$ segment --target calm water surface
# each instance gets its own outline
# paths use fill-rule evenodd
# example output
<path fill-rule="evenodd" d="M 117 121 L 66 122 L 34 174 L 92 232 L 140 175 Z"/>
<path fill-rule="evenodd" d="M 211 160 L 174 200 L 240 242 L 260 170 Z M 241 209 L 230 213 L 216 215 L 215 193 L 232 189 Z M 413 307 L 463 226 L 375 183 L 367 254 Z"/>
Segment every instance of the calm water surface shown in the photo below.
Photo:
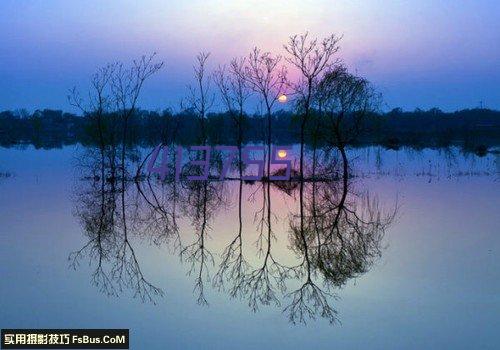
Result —
<path fill-rule="evenodd" d="M 124 193 L 118 183 L 95 181 L 100 167 L 94 156 L 82 162 L 83 147 L 69 147 L 60 150 L 0 149 L 0 173 L 9 172 L 12 176 L 0 178 L 0 328 L 130 328 L 132 349 L 304 349 L 361 349 L 498 349 L 500 342 L 500 187 L 498 154 L 481 157 L 461 154 L 458 150 L 391 151 L 373 147 L 349 151 L 352 173 L 346 198 L 346 210 L 337 230 L 346 234 L 325 242 L 323 248 L 338 257 L 327 267 L 314 263 L 317 245 L 313 235 L 298 235 L 300 195 L 298 189 L 270 188 L 271 220 L 267 220 L 267 187 L 260 184 L 241 184 L 237 181 L 213 182 L 206 187 L 163 185 L 156 181 L 128 182 Z M 312 182 L 304 186 L 304 232 L 313 232 L 312 225 L 319 225 L 324 232 L 331 232 L 342 189 L 338 184 L 316 186 L 317 210 L 325 215 L 318 218 L 312 215 Z M 303 286 L 317 295 L 304 294 L 301 301 L 299 292 Z M 303 263 L 306 249 L 310 263 Z M 268 227 L 270 222 L 273 229 L 270 241 Z M 313 285 L 306 286 L 310 274 Z"/>

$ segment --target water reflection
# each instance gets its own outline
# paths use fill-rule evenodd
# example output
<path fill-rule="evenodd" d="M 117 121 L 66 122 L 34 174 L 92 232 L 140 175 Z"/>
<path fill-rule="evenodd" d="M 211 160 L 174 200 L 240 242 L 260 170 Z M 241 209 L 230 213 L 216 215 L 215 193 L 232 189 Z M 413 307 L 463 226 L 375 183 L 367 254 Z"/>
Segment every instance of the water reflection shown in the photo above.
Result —
<path fill-rule="evenodd" d="M 79 219 L 87 242 L 79 249 L 68 256 L 74 269 L 87 258 L 93 268 L 91 282 L 106 295 L 117 296 L 128 290 L 144 301 L 155 302 L 165 294 L 154 281 L 149 280 L 134 249 L 134 237 L 146 240 L 151 244 L 166 248 L 188 267 L 188 275 L 193 281 L 194 298 L 199 305 L 207 305 L 206 289 L 211 287 L 229 296 L 244 301 L 254 312 L 267 305 L 281 308 L 291 323 L 304 323 L 319 316 L 333 324 L 340 320 L 335 308 L 336 290 L 352 279 L 366 273 L 382 253 L 384 232 L 393 221 L 398 205 L 383 209 L 376 198 L 358 181 L 343 149 L 314 150 L 310 157 L 305 175 L 292 177 L 292 181 L 274 181 L 244 182 L 239 175 L 232 180 L 220 181 L 211 178 L 205 181 L 189 181 L 183 177 L 177 182 L 173 176 L 167 176 L 164 181 L 144 173 L 138 152 L 128 150 L 124 157 L 116 147 L 109 146 L 85 150 L 79 165 L 81 175 L 74 191 L 75 214 Z M 221 247 L 216 251 L 206 242 L 218 233 L 211 229 L 220 215 L 233 207 L 237 208 L 237 215 L 225 220 L 224 225 L 232 228 L 230 237 L 214 237 Z M 235 162 L 233 171 L 241 175 L 241 162 Z M 292 206 L 293 210 L 283 209 L 283 199 Z M 287 232 L 283 232 L 281 220 L 287 220 Z M 185 169 L 188 174 L 195 174 L 197 169 Z M 278 218 L 277 211 L 286 213 L 286 217 Z M 216 169 L 222 165 L 216 161 L 211 166 Z"/>
<path fill-rule="evenodd" d="M 76 215 L 79 219 L 88 242 L 77 251 L 70 253 L 69 258 L 72 267 L 76 268 L 84 256 L 88 257 L 95 268 L 91 278 L 92 283 L 102 292 L 108 295 L 119 295 L 124 288 L 132 289 L 135 295 L 146 301 L 154 301 L 154 297 L 163 295 L 162 291 L 147 280 L 142 271 L 129 235 L 136 233 L 137 213 L 131 205 L 129 188 L 132 184 L 126 171 L 126 164 L 120 164 L 115 147 L 98 149 L 86 149 L 79 168 L 85 171 L 85 186 L 77 190 L 76 202 Z"/>

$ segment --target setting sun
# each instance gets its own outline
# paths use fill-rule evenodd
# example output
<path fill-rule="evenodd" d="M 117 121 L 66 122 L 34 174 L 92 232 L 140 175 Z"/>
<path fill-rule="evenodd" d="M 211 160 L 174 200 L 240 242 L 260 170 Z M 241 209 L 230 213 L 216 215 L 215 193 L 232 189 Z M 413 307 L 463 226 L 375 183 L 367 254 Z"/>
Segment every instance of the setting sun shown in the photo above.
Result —
<path fill-rule="evenodd" d="M 281 94 L 278 98 L 278 100 L 280 103 L 284 103 L 287 102 L 287 96 L 285 94 Z M 286 155 L 286 152 L 285 153 Z"/>

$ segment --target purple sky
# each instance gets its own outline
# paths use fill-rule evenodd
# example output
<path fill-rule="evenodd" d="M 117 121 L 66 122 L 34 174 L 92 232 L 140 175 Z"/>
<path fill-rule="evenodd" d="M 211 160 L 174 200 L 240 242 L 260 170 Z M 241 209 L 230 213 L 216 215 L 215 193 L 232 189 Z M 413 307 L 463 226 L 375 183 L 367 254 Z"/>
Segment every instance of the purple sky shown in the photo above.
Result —
<path fill-rule="evenodd" d="M 254 45 L 280 54 L 289 35 L 309 31 L 311 35 L 322 37 L 332 33 L 343 35 L 340 55 L 349 67 L 371 80 L 383 95 L 386 109 L 400 106 L 406 109 L 438 107 L 449 110 L 478 106 L 481 100 L 489 108 L 500 108 L 500 2 L 495 0 L 391 1 L 322 1 L 318 0 L 260 1 L 244 0 L 222 1 L 70 1 L 26 1 L 1 0 L 0 8 L 0 110 L 22 108 L 55 108 L 72 111 L 66 100 L 67 90 L 74 86 L 86 89 L 91 75 L 98 67 L 117 60 L 128 62 L 141 55 L 156 51 L 167 66 L 147 84 L 140 102 L 141 107 L 150 109 L 177 108 L 179 100 L 186 95 L 186 85 L 192 82 L 192 64 L 196 53 L 201 50 L 210 51 L 212 68 L 235 56 L 246 55 Z"/>

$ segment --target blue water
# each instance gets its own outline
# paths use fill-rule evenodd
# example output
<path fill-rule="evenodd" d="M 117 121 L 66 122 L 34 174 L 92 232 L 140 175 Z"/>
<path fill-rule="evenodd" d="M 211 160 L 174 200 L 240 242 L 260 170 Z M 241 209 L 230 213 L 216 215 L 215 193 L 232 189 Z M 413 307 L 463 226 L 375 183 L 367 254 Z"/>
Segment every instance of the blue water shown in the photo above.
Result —
<path fill-rule="evenodd" d="M 89 191 L 89 181 L 82 178 L 76 162 L 83 149 L 70 147 L 54 150 L 28 149 L 0 149 L 0 172 L 10 172 L 11 176 L 0 180 L 0 328 L 130 328 L 131 349 L 361 349 L 498 349 L 500 345 L 498 326 L 500 322 L 500 188 L 498 156 L 466 156 L 455 150 L 451 153 L 435 150 L 413 151 L 406 150 L 388 151 L 374 147 L 350 151 L 357 177 L 353 180 L 357 193 L 369 193 L 383 213 L 395 213 L 395 217 L 386 229 L 380 246 L 381 254 L 366 271 L 348 280 L 342 287 L 333 289 L 330 304 L 338 313 L 338 322 L 332 325 L 320 317 L 315 320 L 307 319 L 305 324 L 291 324 L 284 309 L 289 300 L 286 296 L 299 283 L 291 279 L 287 285 L 287 292 L 279 292 L 281 305 L 261 305 L 255 313 L 248 305 L 248 299 L 230 298 L 227 292 L 214 290 L 211 285 L 224 247 L 230 242 L 237 227 L 236 184 L 228 184 L 228 202 L 213 213 L 208 230 L 207 247 L 214 256 L 214 266 L 209 262 L 203 274 L 204 292 L 208 305 L 199 305 L 194 287 L 198 269 L 189 274 L 190 263 L 181 259 L 172 243 L 154 243 L 143 225 L 130 225 L 130 239 L 145 279 L 164 293 L 147 301 L 136 295 L 133 286 L 124 285 L 115 295 L 109 296 L 91 280 L 98 261 L 85 255 L 74 268 L 68 257 L 88 242 L 81 217 L 83 192 Z M 297 199 L 272 190 L 275 258 L 290 265 L 298 259 L 297 252 L 290 248 L 289 216 L 297 207 Z M 255 191 L 258 186 L 244 186 L 243 225 L 247 260 L 254 268 L 261 261 L 253 244 L 258 237 L 254 215 L 261 198 Z M 196 236 L 197 228 L 186 215 L 179 215 L 179 233 L 186 245 Z M 132 187 L 126 195 L 130 201 L 137 195 Z M 131 216 L 135 209 L 131 204 L 126 208 Z"/>

